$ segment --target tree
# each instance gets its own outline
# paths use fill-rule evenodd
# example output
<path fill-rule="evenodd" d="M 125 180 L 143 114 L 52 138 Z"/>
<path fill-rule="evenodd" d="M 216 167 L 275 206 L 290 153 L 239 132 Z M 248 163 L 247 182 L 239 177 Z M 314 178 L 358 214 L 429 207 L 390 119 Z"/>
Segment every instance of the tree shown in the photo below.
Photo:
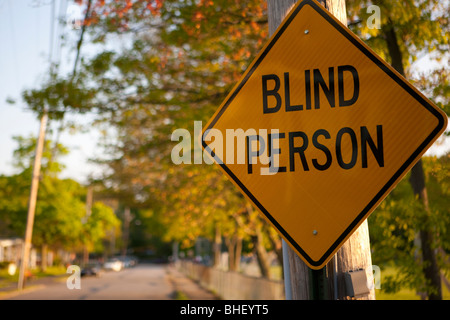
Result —
<path fill-rule="evenodd" d="M 267 22 L 264 16 L 265 7 L 261 1 L 252 1 L 247 3 L 219 1 L 182 2 L 178 1 L 165 1 L 160 9 L 158 18 L 148 23 L 144 20 L 134 20 L 128 24 L 129 30 L 146 30 L 146 34 L 137 32 L 130 48 L 118 54 L 108 51 L 104 51 L 85 64 L 82 74 L 88 75 L 93 83 L 102 83 L 95 98 L 100 97 L 110 123 L 117 128 L 119 143 L 109 146 L 112 160 L 105 161 L 112 173 L 109 177 L 111 187 L 141 207 L 158 201 L 164 222 L 168 226 L 165 237 L 169 241 L 179 241 L 188 246 L 199 236 L 217 239 L 218 229 L 232 252 L 239 253 L 239 242 L 242 236 L 238 230 L 234 214 L 246 206 L 245 201 L 216 169 L 208 166 L 174 165 L 170 157 L 174 144 L 169 138 L 174 129 L 191 127 L 194 121 L 206 120 L 220 103 L 262 44 L 262 40 L 268 33 L 263 27 Z M 100 23 L 96 26 L 107 29 L 111 33 L 128 31 Z M 211 26 L 216 26 L 213 33 Z"/>
<path fill-rule="evenodd" d="M 404 287 L 415 289 L 419 292 L 433 292 L 433 286 L 426 278 L 423 272 L 423 265 L 427 263 L 421 259 L 419 253 L 420 245 L 417 240 L 417 230 L 424 229 L 439 236 L 434 237 L 434 242 L 430 245 L 437 253 L 437 261 L 441 270 L 445 273 L 449 272 L 448 258 L 449 248 L 449 232 L 448 227 L 450 220 L 448 185 L 450 175 L 449 168 L 449 158 L 448 154 L 439 158 L 435 157 L 427 157 L 423 158 L 425 168 L 427 173 L 426 180 L 430 196 L 430 212 L 425 211 L 422 205 L 416 201 L 407 179 L 403 179 L 369 219 L 371 234 L 371 243 L 374 261 L 379 264 L 386 264 L 395 263 L 399 270 L 397 274 L 386 278 L 383 284 L 383 290 L 393 293 Z"/>
<path fill-rule="evenodd" d="M 60 179 L 56 176 L 63 166 L 54 160 L 59 155 L 68 153 L 68 149 L 59 144 L 53 145 L 52 141 L 47 140 L 45 144 L 39 191 L 37 200 L 36 213 L 32 241 L 33 245 L 42 248 L 44 262 L 47 249 L 56 249 L 60 248 L 73 251 L 80 247 L 83 241 L 92 247 L 99 248 L 100 242 L 105 236 L 105 230 L 117 226 L 119 222 L 111 209 L 97 202 L 92 209 L 92 213 L 86 224 L 82 224 L 86 214 L 86 188 L 71 179 Z M 4 228 L 8 230 L 13 235 L 22 236 L 25 228 L 32 169 L 32 159 L 37 139 L 31 138 L 15 137 L 19 145 L 15 152 L 15 165 L 20 170 L 18 174 L 0 177 L 0 183 L 2 187 L 0 191 L 0 217 Z M 41 266 L 45 269 L 46 263 Z"/>
<path fill-rule="evenodd" d="M 91 214 L 82 218 L 81 221 L 83 225 L 79 241 L 79 247 L 81 247 L 88 252 L 104 252 L 103 241 L 109 236 L 108 232 L 112 230 L 117 234 L 118 234 L 121 223 L 115 214 L 112 208 L 100 202 L 95 202 L 92 207 Z"/>
<path fill-rule="evenodd" d="M 408 67 L 422 54 L 434 52 L 439 59 L 449 49 L 449 3 L 433 0 L 410 0 L 399 2 L 378 1 L 348 1 L 351 20 L 353 29 L 376 51 L 390 63 L 402 76 L 409 76 Z M 409 180 L 414 193 L 425 211 L 424 222 L 417 231 L 420 237 L 422 254 L 424 261 L 422 265 L 425 277 L 430 284 L 427 294 L 430 299 L 442 299 L 440 274 L 435 254 L 432 248 L 434 234 L 422 227 L 428 225 L 431 214 L 422 161 L 420 160 L 412 169 Z M 369 29 L 368 25 L 364 23 L 368 19 L 367 7 L 372 4 L 377 5 L 381 11 L 381 23 L 379 29 Z"/>

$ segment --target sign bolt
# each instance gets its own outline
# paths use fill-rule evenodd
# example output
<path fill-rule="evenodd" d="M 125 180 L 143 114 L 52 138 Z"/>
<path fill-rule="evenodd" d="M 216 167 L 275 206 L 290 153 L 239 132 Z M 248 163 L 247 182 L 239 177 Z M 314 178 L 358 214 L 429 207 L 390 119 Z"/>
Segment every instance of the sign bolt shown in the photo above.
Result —
<path fill-rule="evenodd" d="M 309 30 L 307 28 L 304 32 L 305 34 L 309 34 Z"/>
<path fill-rule="evenodd" d="M 318 233 L 318 231 L 317 230 L 313 230 L 313 235 L 317 235 Z"/>

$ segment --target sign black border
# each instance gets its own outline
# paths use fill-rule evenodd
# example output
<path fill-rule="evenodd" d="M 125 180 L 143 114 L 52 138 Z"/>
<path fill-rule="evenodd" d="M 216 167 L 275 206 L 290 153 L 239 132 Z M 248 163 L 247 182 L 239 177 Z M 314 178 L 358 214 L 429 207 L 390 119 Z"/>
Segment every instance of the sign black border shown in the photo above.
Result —
<path fill-rule="evenodd" d="M 296 16 L 305 5 L 309 5 L 314 9 L 354 45 L 405 90 L 438 119 L 438 125 L 431 133 L 396 172 L 393 176 L 382 188 L 338 238 L 319 260 L 315 261 L 300 247 L 276 220 L 253 195 L 223 162 L 215 154 L 207 145 L 202 134 L 202 146 L 234 181 L 259 209 L 283 235 L 288 242 L 306 259 L 311 266 L 318 267 L 322 265 L 349 234 L 361 221 L 374 206 L 393 185 L 398 178 L 404 174 L 406 170 L 416 159 L 425 149 L 430 142 L 444 129 L 446 119 L 425 99 L 408 85 L 405 80 L 400 77 L 388 67 L 372 52 L 352 36 L 348 30 L 331 17 L 319 4 L 312 0 L 304 0 L 294 8 L 292 13 L 282 25 L 246 75 L 240 82 L 228 99 L 223 105 L 221 109 L 205 130 L 211 129 L 222 115 L 262 61 Z"/>

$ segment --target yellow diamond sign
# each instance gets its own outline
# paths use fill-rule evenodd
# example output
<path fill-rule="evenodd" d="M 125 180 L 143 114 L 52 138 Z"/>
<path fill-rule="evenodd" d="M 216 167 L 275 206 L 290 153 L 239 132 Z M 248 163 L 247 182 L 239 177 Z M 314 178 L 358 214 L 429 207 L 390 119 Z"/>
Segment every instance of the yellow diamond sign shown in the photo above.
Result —
<path fill-rule="evenodd" d="M 314 269 L 321 269 L 345 241 L 379 204 L 447 127 L 447 116 L 314 0 L 304 0 L 296 5 L 249 67 L 206 126 L 202 138 L 202 147 L 208 151 L 230 179 L 264 216 L 307 264 Z"/>

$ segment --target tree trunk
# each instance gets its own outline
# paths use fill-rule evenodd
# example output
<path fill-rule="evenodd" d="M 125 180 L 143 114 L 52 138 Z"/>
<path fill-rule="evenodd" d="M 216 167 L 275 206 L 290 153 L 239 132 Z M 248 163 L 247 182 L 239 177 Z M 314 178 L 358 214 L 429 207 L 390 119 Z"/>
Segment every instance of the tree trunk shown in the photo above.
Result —
<path fill-rule="evenodd" d="M 129 243 L 130 233 L 129 234 L 130 227 L 130 223 L 132 219 L 132 216 L 129 207 L 125 207 L 124 212 L 123 231 L 123 246 L 121 252 L 122 256 L 126 256 Z M 91 198 L 92 196 L 92 192 L 90 196 Z"/>
<path fill-rule="evenodd" d="M 41 247 L 41 269 L 44 273 L 46 271 L 48 263 L 47 262 L 48 250 L 48 246 L 45 244 L 44 243 Z"/>
<path fill-rule="evenodd" d="M 220 264 L 221 252 L 221 247 L 222 243 L 221 236 L 220 227 L 218 223 L 216 223 L 215 227 L 215 231 L 213 247 L 213 267 L 217 268 Z"/>
<path fill-rule="evenodd" d="M 341 248 L 335 256 L 327 265 L 327 275 L 329 293 L 328 297 L 331 299 L 342 299 L 346 297 L 345 289 L 344 274 L 349 271 L 353 271 L 361 268 L 365 270 L 369 270 L 372 264 L 371 259 L 369 234 L 367 222 L 364 222 Z M 292 299 L 309 299 L 313 298 L 311 291 L 312 283 L 310 277 L 310 270 L 302 260 L 298 258 L 295 252 L 289 247 L 287 254 L 289 259 Z M 268 0 L 269 28 L 269 33 L 273 34 L 278 26 L 286 15 L 297 1 L 293 0 Z M 321 0 L 320 3 L 345 25 L 347 24 L 345 0 Z M 369 295 L 357 299 L 375 299 L 375 294 L 373 288 Z M 337 291 L 338 296 L 334 296 Z"/>
<path fill-rule="evenodd" d="M 240 265 L 240 261 L 242 248 L 242 239 L 235 235 L 231 238 L 227 238 L 226 242 L 228 249 L 228 263 L 229 271 L 238 271 Z"/>
<path fill-rule="evenodd" d="M 87 245 L 85 244 L 83 248 L 83 265 L 87 265 L 89 262 L 89 251 Z"/>
<path fill-rule="evenodd" d="M 240 264 L 242 252 L 242 244 L 243 240 L 241 237 L 237 237 L 237 241 L 235 249 L 235 270 L 238 271 L 239 271 L 240 267 Z"/>
<path fill-rule="evenodd" d="M 423 271 L 428 284 L 432 286 L 432 290 L 426 294 L 430 300 L 442 300 L 442 292 L 439 267 L 437 263 L 436 253 L 432 247 L 433 243 L 433 235 L 429 230 L 424 229 L 419 230 L 420 242 L 422 251 L 423 265 Z M 401 52 L 396 33 L 391 20 L 389 19 L 389 24 L 382 27 L 388 50 L 391 60 L 391 64 L 403 77 L 405 74 Z M 428 220 L 428 216 L 430 212 L 427 191 L 425 183 L 425 178 L 422 161 L 420 159 L 411 170 L 410 180 L 409 181 L 413 190 L 414 194 L 418 197 L 422 204 L 427 215 L 424 219 Z M 425 228 L 429 224 L 425 220 L 423 224 Z"/>
<path fill-rule="evenodd" d="M 236 242 L 234 237 L 230 237 L 232 238 L 226 238 L 225 242 L 226 242 L 227 247 L 228 251 L 228 270 L 231 271 L 235 271 L 235 248 Z"/>
<path fill-rule="evenodd" d="M 254 246 L 254 250 L 257 257 L 258 264 L 261 272 L 261 276 L 265 278 L 270 279 L 270 265 L 267 253 L 264 247 L 263 243 L 263 239 L 261 231 L 259 228 L 256 228 L 254 237 L 253 235 L 252 237 L 252 241 Z"/>
<path fill-rule="evenodd" d="M 275 235 L 270 232 L 270 231 L 266 229 L 267 231 L 268 237 L 271 244 L 274 252 L 275 252 L 277 259 L 280 265 L 284 265 L 283 264 L 282 243 L 281 238 L 279 235 Z"/>

